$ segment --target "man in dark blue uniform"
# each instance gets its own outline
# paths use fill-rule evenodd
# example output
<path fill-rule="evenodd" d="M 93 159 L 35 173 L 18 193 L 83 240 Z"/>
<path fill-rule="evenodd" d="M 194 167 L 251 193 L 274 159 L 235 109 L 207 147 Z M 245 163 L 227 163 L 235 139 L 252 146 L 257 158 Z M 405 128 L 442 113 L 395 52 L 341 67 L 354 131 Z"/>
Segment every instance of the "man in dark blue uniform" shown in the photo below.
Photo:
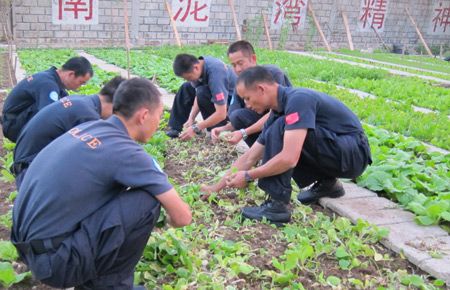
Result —
<path fill-rule="evenodd" d="M 10 93 L 5 101 L 1 120 L 2 122 L 4 136 L 14 142 L 16 142 L 21 130 L 32 117 L 41 109 L 67 95 L 66 89 L 71 90 L 75 90 L 88 81 L 93 75 L 93 71 L 91 65 L 87 59 L 83 57 L 74 57 L 70 59 L 59 69 L 52 67 L 48 70 L 37 73 L 19 82 Z"/>
<path fill-rule="evenodd" d="M 213 140 L 217 140 L 221 132 L 228 131 L 233 131 L 227 140 L 231 144 L 236 144 L 243 139 L 250 148 L 257 139 L 263 127 L 269 116 L 269 111 L 260 114 L 245 107 L 244 101 L 235 91 L 232 97 L 228 111 L 228 117 L 229 121 L 225 126 L 214 128 L 211 132 L 211 136 Z M 230 62 L 236 74 L 239 75 L 243 71 L 249 68 L 257 65 L 257 60 L 254 48 L 248 41 L 240 40 L 230 45 L 227 54 Z M 283 71 L 275 65 L 263 65 L 270 72 L 277 83 L 283 86 L 290 87 L 291 83 Z"/>
<path fill-rule="evenodd" d="M 187 54 L 178 54 L 173 65 L 174 73 L 189 82 L 184 83 L 175 97 L 169 121 L 170 130 L 166 134 L 172 138 L 179 137 L 183 140 L 189 140 L 204 129 L 210 130 L 215 127 L 225 125 L 227 116 L 227 107 L 228 99 L 233 93 L 235 85 L 236 76 L 231 68 L 218 59 L 208 56 L 196 58 L 195 56 Z M 195 119 L 200 111 L 204 121 L 195 124 Z M 183 128 L 184 132 L 180 135 Z"/>
<path fill-rule="evenodd" d="M 282 223 L 290 221 L 290 212 L 287 207 L 291 196 L 291 177 L 302 188 L 314 184 L 310 189 L 299 194 L 298 199 L 303 203 L 315 202 L 321 197 L 338 197 L 344 195 L 343 185 L 336 178 L 357 178 L 371 162 L 370 150 L 367 139 L 356 115 L 341 102 L 323 93 L 303 88 L 287 88 L 277 84 L 268 70 L 257 65 L 241 73 L 237 82 L 237 92 L 245 101 L 249 108 L 259 113 L 272 109 L 271 114 L 257 142 L 232 165 L 240 170 L 236 173 L 229 172 L 215 187 L 219 190 L 226 186 L 240 188 L 244 187 L 252 180 L 259 179 L 258 186 L 271 197 L 259 207 L 245 207 L 242 211 L 242 215 L 247 218 L 259 220 L 264 218 L 275 223 Z M 252 168 L 261 158 L 263 165 Z"/>
<path fill-rule="evenodd" d="M 13 224 L 11 238 L 21 257 L 37 279 L 50 286 L 60 288 L 76 287 L 76 289 L 132 289 L 134 268 L 140 258 L 154 225 L 158 219 L 161 204 L 166 211 L 170 223 L 174 226 L 183 226 L 191 223 L 191 213 L 187 204 L 182 201 L 155 160 L 136 142 L 147 142 L 158 128 L 163 109 L 159 91 L 151 82 L 145 79 L 137 78 L 123 82 L 114 95 L 113 114 L 109 119 L 86 122 L 71 129 L 44 148 L 32 162 L 25 176 L 13 208 Z"/>
<path fill-rule="evenodd" d="M 26 171 L 30 164 L 40 151 L 46 146 L 61 135 L 73 127 L 82 123 L 89 121 L 109 118 L 112 113 L 113 96 L 118 86 L 125 80 L 119 76 L 114 78 L 104 85 L 99 94 L 88 96 L 73 96 L 65 97 L 53 103 L 39 111 L 27 124 L 21 132 L 15 146 L 14 153 L 14 162 L 12 167 L 12 171 L 16 178 L 16 185 L 18 190 Z"/>

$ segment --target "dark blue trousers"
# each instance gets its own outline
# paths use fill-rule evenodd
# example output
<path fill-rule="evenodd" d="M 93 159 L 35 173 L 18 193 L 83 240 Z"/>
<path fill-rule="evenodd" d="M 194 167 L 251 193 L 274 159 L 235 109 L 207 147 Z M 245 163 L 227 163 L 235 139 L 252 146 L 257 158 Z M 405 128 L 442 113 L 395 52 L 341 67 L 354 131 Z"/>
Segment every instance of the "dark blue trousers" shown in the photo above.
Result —
<path fill-rule="evenodd" d="M 160 211 L 160 203 L 148 193 L 137 189 L 129 191 L 122 192 L 89 217 L 79 223 L 79 228 L 69 234 L 56 249 L 52 247 L 51 239 L 43 240 L 44 244 L 48 246 L 48 252 L 36 254 L 27 242 L 13 241 L 19 251 L 21 257 L 31 270 L 35 278 L 52 287 L 61 288 L 75 287 L 77 289 L 132 289 L 134 269 L 140 258 L 153 228 L 158 219 Z"/>
<path fill-rule="evenodd" d="M 175 96 L 174 101 L 172 107 L 168 125 L 173 129 L 178 131 L 182 131 L 183 125 L 188 119 L 196 96 L 199 108 L 201 114 L 203 119 L 206 119 L 210 116 L 215 112 L 215 107 L 212 101 L 212 95 L 207 85 L 201 86 L 194 88 L 188 81 L 182 84 L 179 90 Z M 209 132 L 212 128 L 222 126 L 226 124 L 227 120 L 225 120 L 208 129 Z"/>
<path fill-rule="evenodd" d="M 245 108 L 240 108 L 232 111 L 228 116 L 231 123 L 236 130 L 243 129 L 249 127 L 257 122 L 263 115 L 259 114 L 252 110 Z M 248 136 L 248 137 L 245 141 L 250 148 L 256 141 L 260 134 L 261 133 L 256 133 Z"/>
<path fill-rule="evenodd" d="M 272 199 L 279 200 L 288 203 L 290 199 L 292 190 L 291 183 L 291 177 L 301 189 L 317 181 L 332 178 L 355 178 L 361 175 L 367 166 L 371 161 L 370 149 L 367 138 L 363 132 L 359 133 L 340 135 L 321 127 L 316 127 L 316 129 L 309 129 L 305 140 L 299 160 L 295 168 L 289 170 L 281 174 L 260 179 L 257 185 L 263 190 L 270 195 Z M 263 131 L 265 142 L 265 149 L 263 157 L 263 164 L 279 153 L 283 147 L 283 143 L 285 122 L 285 118 L 279 116 L 267 129 Z"/>

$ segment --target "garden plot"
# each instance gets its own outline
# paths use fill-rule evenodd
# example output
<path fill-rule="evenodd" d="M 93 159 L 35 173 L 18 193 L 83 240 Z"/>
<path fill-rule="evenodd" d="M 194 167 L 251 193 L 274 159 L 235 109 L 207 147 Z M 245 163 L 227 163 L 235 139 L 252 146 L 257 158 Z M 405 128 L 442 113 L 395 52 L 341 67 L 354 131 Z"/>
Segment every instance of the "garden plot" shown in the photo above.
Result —
<path fill-rule="evenodd" d="M 388 253 L 375 242 L 387 233 L 360 220 L 355 226 L 343 218 L 334 218 L 330 213 L 317 208 L 305 207 L 294 202 L 293 206 L 295 222 L 282 229 L 277 229 L 267 224 L 246 222 L 242 224 L 238 217 L 241 206 L 263 201 L 263 194 L 253 186 L 248 191 L 229 191 L 219 196 L 213 194 L 206 203 L 199 201 L 198 183 L 204 182 L 220 174 L 237 157 L 233 150 L 222 144 L 213 146 L 203 139 L 199 142 L 180 143 L 176 140 L 168 140 L 160 131 L 151 142 L 145 146 L 146 150 L 166 165 L 166 170 L 178 185 L 178 190 L 186 201 L 193 207 L 196 223 L 186 228 L 177 230 L 159 231 L 154 233 L 138 267 L 137 279 L 146 282 L 148 286 L 167 284 L 163 289 L 188 288 L 248 288 L 252 289 L 289 287 L 296 289 L 316 289 L 336 287 L 347 288 L 377 288 L 378 286 L 395 289 L 406 287 L 416 287 L 439 288 L 443 283 L 439 280 L 431 283 L 413 267 L 400 258 Z M 387 140 L 384 147 L 395 146 L 396 140 Z"/>
<path fill-rule="evenodd" d="M 424 75 L 423 73 L 419 74 L 405 71 L 396 69 L 384 68 L 376 65 L 368 64 L 363 63 L 352 60 L 348 60 L 339 58 L 332 54 L 327 54 L 326 56 L 320 55 L 314 53 L 304 52 L 291 51 L 291 53 L 297 54 L 323 60 L 323 59 L 328 60 L 333 60 L 337 62 L 353 65 L 360 66 L 364 68 L 381 69 L 386 69 L 389 73 L 402 76 L 422 78 L 422 79 L 429 80 L 448 85 L 450 85 L 450 80 L 447 80 L 445 75 L 445 79 L 433 76 Z M 341 57 L 344 58 L 346 57 Z"/>
<path fill-rule="evenodd" d="M 450 64 L 447 72 L 443 72 L 426 69 L 391 63 L 383 61 L 375 60 L 368 58 L 346 55 L 344 54 L 334 53 L 316 52 L 315 54 L 327 57 L 328 58 L 333 58 L 352 61 L 354 62 L 372 65 L 385 69 L 393 69 L 407 72 L 412 73 L 418 75 L 422 75 L 434 77 L 446 80 L 450 80 L 450 73 L 448 73 L 450 70 Z"/>
<path fill-rule="evenodd" d="M 448 220 L 449 207 L 446 201 L 445 193 L 449 191 L 449 177 L 446 170 L 449 165 L 449 155 L 436 153 L 427 153 L 426 147 L 416 140 L 399 136 L 379 129 L 366 127 L 373 153 L 374 164 L 368 169 L 374 169 L 358 179 L 360 185 L 375 191 L 383 192 L 417 214 L 417 222 L 424 224 L 435 224 L 441 222 L 445 227 Z M 434 127 L 437 131 L 429 128 L 437 122 L 446 122 L 450 125 L 448 118 L 444 115 L 440 120 L 430 121 L 440 115 L 429 116 L 425 114 L 416 112 L 407 104 L 388 103 L 383 99 L 361 100 L 344 89 L 337 89 L 334 85 L 322 84 L 308 80 L 301 81 L 291 71 L 291 67 L 284 67 L 295 85 L 313 88 L 330 94 L 339 98 L 352 108 L 362 120 L 375 125 L 383 125 L 394 131 L 413 130 L 418 128 L 425 132 L 433 131 L 430 136 L 436 135 L 448 138 L 447 129 L 438 125 Z M 138 68 L 132 71 L 139 71 L 141 64 L 148 60 L 151 68 L 156 54 L 160 53 L 163 57 L 176 55 L 177 49 L 172 48 L 153 51 L 132 51 L 132 57 L 139 57 Z M 117 50 L 89 50 L 92 52 L 104 57 L 109 61 L 122 65 L 124 61 L 123 51 Z M 224 47 L 208 46 L 194 48 L 200 51 L 217 56 L 217 51 Z M 159 68 L 162 77 L 167 78 L 167 70 Z M 423 207 L 414 207 L 418 202 Z M 416 128 L 414 123 L 421 120 Z M 419 130 L 413 132 L 420 136 Z M 442 129 L 442 135 L 436 134 Z M 182 81 L 177 80 L 177 87 Z"/>

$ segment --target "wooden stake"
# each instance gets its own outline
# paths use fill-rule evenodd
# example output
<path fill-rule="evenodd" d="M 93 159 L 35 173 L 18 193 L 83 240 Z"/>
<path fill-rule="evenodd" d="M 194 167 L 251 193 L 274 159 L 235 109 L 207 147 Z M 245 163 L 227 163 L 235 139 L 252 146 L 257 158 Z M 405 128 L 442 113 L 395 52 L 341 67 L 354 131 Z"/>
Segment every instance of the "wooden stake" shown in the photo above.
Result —
<path fill-rule="evenodd" d="M 180 47 L 182 46 L 178 31 L 176 25 L 175 21 L 173 19 L 172 11 L 170 6 L 168 2 L 166 0 L 165 2 L 165 6 L 167 11 L 170 18 L 170 22 L 174 33 L 177 45 Z"/>
<path fill-rule="evenodd" d="M 315 15 L 314 10 L 313 11 L 311 0 L 308 3 L 308 9 L 311 14 L 311 15 L 316 26 L 323 41 L 326 47 L 328 52 L 331 52 L 331 49 L 329 45 L 321 28 L 320 24 L 317 19 Z"/>
<path fill-rule="evenodd" d="M 405 10 L 417 33 L 428 54 L 431 56 L 433 56 L 433 55 L 430 49 L 424 39 L 415 21 L 411 15 L 408 8 L 406 6 Z"/>
<path fill-rule="evenodd" d="M 228 3 L 230 7 L 232 13 L 233 19 L 234 24 L 236 31 L 237 40 L 242 40 L 241 34 L 238 22 L 236 15 L 235 8 L 234 9 L 234 4 L 233 0 L 228 0 Z"/>
<path fill-rule="evenodd" d="M 128 13 L 127 0 L 125 0 L 123 1 L 124 7 L 124 22 L 125 38 L 125 42 L 127 61 L 127 78 L 130 79 L 130 43 L 129 36 L 128 17 Z"/>
<path fill-rule="evenodd" d="M 373 26 L 371 27 L 373 31 L 377 37 L 378 39 L 382 44 L 386 50 L 387 51 L 389 51 L 390 50 L 386 43 L 383 40 L 374 27 Z"/>
<path fill-rule="evenodd" d="M 350 50 L 352 51 L 354 50 L 354 46 L 352 41 L 352 37 L 349 25 L 348 24 L 348 19 L 346 14 L 345 11 L 342 10 L 341 12 L 343 19 L 344 24 L 346 31 L 347 36 Z"/>
<path fill-rule="evenodd" d="M 271 39 L 269 29 L 267 23 L 267 18 L 265 14 L 264 14 L 262 10 L 261 9 L 261 14 L 263 19 L 264 27 L 265 32 L 269 47 L 270 50 L 274 49 L 273 48 Z"/>

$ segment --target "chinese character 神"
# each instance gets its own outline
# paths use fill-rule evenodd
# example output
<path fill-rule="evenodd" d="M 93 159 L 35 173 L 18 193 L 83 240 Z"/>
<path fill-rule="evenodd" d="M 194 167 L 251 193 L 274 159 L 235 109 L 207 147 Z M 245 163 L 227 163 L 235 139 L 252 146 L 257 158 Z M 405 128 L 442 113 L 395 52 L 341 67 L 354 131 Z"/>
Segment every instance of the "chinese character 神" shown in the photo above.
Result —
<path fill-rule="evenodd" d="M 68 12 L 73 12 L 73 18 L 75 19 L 79 19 L 79 13 L 85 13 L 88 15 L 83 17 L 86 20 L 91 20 L 93 16 L 93 0 L 88 0 L 89 2 L 88 4 L 86 1 L 78 0 L 59 0 L 59 8 L 58 19 L 62 21 L 63 15 L 63 11 Z"/>
<path fill-rule="evenodd" d="M 301 9 L 305 7 L 305 4 L 303 0 L 279 0 L 275 2 L 276 6 L 276 11 L 273 23 L 276 24 L 279 22 L 280 18 L 284 19 L 288 19 L 290 18 L 294 20 L 292 24 L 293 27 L 298 27 L 300 23 L 301 17 Z"/>
<path fill-rule="evenodd" d="M 443 27 L 443 32 L 446 32 L 446 29 L 449 24 L 450 26 L 450 6 L 445 8 L 442 8 L 442 2 L 439 3 L 439 8 L 438 8 L 434 10 L 438 13 L 437 14 L 432 20 L 432 21 L 434 24 L 433 32 L 436 32 L 436 29 L 439 24 L 439 27 Z"/>
<path fill-rule="evenodd" d="M 208 15 L 204 15 L 204 17 L 199 17 L 198 13 L 202 10 L 206 8 L 207 8 L 207 4 L 204 4 L 199 7 L 199 1 L 194 1 L 194 7 L 191 12 L 192 0 L 187 0 L 187 4 L 185 7 L 185 11 L 183 15 L 182 17 L 181 15 L 180 21 L 182 22 L 186 21 L 187 17 L 190 15 L 194 15 L 194 19 L 195 21 L 204 22 L 208 20 Z M 176 13 L 173 18 L 176 21 L 182 12 L 184 7 L 180 7 Z M 181 4 L 185 0 L 179 0 Z"/>

